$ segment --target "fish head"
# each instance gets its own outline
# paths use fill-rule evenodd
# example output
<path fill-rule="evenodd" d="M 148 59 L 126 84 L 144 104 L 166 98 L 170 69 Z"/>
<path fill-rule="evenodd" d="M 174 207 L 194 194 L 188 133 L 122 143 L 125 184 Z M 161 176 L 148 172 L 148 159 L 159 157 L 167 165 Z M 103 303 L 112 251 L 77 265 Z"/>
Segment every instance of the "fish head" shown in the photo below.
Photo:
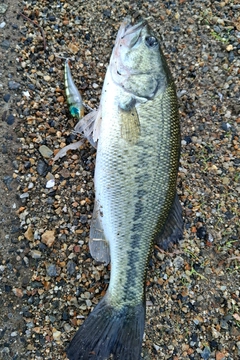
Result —
<path fill-rule="evenodd" d="M 126 18 L 120 27 L 116 40 L 110 62 L 110 70 L 113 81 L 124 90 L 137 98 L 150 99 L 154 98 L 159 89 L 165 90 L 167 84 L 171 77 L 170 71 L 168 67 L 164 56 L 161 50 L 159 41 L 152 30 L 147 21 L 143 20 L 136 24 L 132 25 L 129 18 Z"/>

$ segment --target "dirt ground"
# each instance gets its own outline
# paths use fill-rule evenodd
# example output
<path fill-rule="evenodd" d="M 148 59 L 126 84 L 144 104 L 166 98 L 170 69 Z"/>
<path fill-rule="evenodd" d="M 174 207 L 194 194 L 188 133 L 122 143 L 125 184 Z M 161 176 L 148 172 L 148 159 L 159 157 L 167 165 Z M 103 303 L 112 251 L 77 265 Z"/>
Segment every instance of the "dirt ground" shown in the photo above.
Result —
<path fill-rule="evenodd" d="M 240 358 L 240 215 L 239 211 L 240 177 L 239 169 L 240 103 L 239 80 L 240 24 L 238 1 L 176 1 L 118 2 L 70 1 L 29 1 L 1 0 L 0 5 L 0 261 L 0 360 L 21 359 L 66 359 L 64 349 L 83 319 L 105 293 L 109 279 L 109 271 L 92 260 L 88 250 L 88 236 L 94 197 L 93 180 L 95 152 L 87 143 L 79 152 L 71 154 L 54 166 L 39 154 L 39 145 L 45 145 L 53 151 L 70 141 L 74 121 L 68 111 L 64 94 L 62 62 L 53 55 L 75 55 L 72 72 L 85 101 L 93 108 L 98 105 L 106 67 L 119 24 L 128 12 L 134 17 L 151 17 L 151 24 L 163 37 L 163 48 L 176 81 L 182 130 L 182 154 L 179 172 L 178 191 L 185 217 L 185 234 L 183 242 L 171 252 L 164 252 L 156 248 L 150 263 L 147 279 L 147 315 L 142 355 L 145 360 L 156 359 L 183 360 L 187 359 L 236 360 Z M 48 50 L 44 53 L 42 34 L 38 28 L 18 15 L 19 11 L 43 25 Z M 53 173 L 57 186 L 51 191 L 46 190 L 46 182 Z M 46 234 L 50 236 L 51 245 L 43 239 Z M 24 94 L 27 90 L 30 94 L 30 99 Z"/>

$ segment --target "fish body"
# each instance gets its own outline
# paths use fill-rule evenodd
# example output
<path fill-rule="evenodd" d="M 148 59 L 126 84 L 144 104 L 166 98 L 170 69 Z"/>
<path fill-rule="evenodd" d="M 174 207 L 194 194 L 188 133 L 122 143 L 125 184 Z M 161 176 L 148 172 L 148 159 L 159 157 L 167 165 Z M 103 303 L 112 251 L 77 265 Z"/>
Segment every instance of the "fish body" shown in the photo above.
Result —
<path fill-rule="evenodd" d="M 107 293 L 81 326 L 70 344 L 67 353 L 70 360 L 91 359 L 105 360 L 109 358 L 123 360 L 139 360 L 144 329 L 145 313 L 145 281 L 149 258 L 155 240 L 162 248 L 181 239 L 183 225 L 180 205 L 176 193 L 176 185 L 180 148 L 180 131 L 177 102 L 173 80 L 157 39 L 148 24 L 144 21 L 132 26 L 129 19 L 125 19 L 119 30 L 104 82 L 100 104 L 99 113 L 96 117 L 92 133 L 93 141 L 97 141 L 97 152 L 95 174 L 95 203 L 90 233 L 89 245 L 92 256 L 97 260 L 107 263 L 111 260 L 111 277 Z M 80 122 L 78 130 L 84 133 L 84 121 Z"/>

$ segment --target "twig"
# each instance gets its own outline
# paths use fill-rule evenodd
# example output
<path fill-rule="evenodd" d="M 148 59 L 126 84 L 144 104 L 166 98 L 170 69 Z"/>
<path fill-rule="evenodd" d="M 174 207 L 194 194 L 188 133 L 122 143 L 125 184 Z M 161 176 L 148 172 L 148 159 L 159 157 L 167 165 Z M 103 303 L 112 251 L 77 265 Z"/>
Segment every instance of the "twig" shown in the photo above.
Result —
<path fill-rule="evenodd" d="M 240 256 L 234 256 L 227 259 L 228 263 L 229 262 L 233 260 L 240 260 Z"/>
<path fill-rule="evenodd" d="M 42 35 L 43 41 L 43 46 L 45 52 L 46 50 L 46 40 L 44 32 L 42 27 L 38 24 L 22 13 L 19 13 L 19 15 L 23 17 L 25 19 L 33 24 L 38 27 Z"/>

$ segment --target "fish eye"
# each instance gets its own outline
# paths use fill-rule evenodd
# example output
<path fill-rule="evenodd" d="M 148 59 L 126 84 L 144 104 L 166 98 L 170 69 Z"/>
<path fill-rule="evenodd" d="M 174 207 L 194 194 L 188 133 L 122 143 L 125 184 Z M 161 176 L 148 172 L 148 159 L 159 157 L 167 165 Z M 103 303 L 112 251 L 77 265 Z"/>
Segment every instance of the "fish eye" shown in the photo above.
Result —
<path fill-rule="evenodd" d="M 152 36 L 148 36 L 145 38 L 145 42 L 148 47 L 152 48 L 157 46 L 158 44 L 158 42 L 156 38 Z"/>

